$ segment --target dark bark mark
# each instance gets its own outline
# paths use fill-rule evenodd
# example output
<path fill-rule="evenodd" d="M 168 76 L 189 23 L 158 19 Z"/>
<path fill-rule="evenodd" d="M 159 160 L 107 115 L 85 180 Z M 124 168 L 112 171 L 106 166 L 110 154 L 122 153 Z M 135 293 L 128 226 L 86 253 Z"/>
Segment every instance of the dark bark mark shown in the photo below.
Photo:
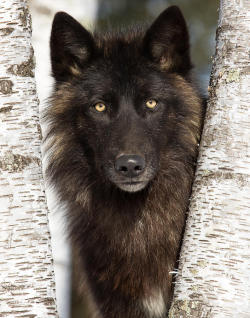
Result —
<path fill-rule="evenodd" d="M 246 179 L 244 174 L 227 171 L 227 169 L 219 168 L 219 170 L 204 170 L 200 173 L 202 173 L 202 179 L 198 180 L 197 180 L 196 184 L 198 185 L 205 182 L 203 181 L 205 180 L 228 180 L 230 179 L 235 181 L 238 185 L 240 187 L 242 187 L 247 186 L 248 182 Z M 221 171 L 221 170 L 225 170 L 226 171 Z"/>
<path fill-rule="evenodd" d="M 10 151 L 8 151 L 4 154 L 5 155 L 0 157 L 0 170 L 12 172 L 18 172 L 22 171 L 28 166 L 32 163 L 37 163 L 35 164 L 40 165 L 40 159 L 36 157 L 29 157 L 17 154 L 14 154 Z"/>
<path fill-rule="evenodd" d="M 55 301 L 55 299 L 51 297 L 47 297 L 43 299 L 44 304 L 48 306 L 53 305 Z"/>
<path fill-rule="evenodd" d="M 14 31 L 14 28 L 8 27 L 6 28 L 0 28 L 0 35 L 2 36 L 6 36 L 10 34 Z"/>
<path fill-rule="evenodd" d="M 34 57 L 34 52 L 32 48 L 29 60 L 24 62 L 20 64 L 15 64 L 10 66 L 7 71 L 8 72 L 12 74 L 17 76 L 28 77 L 34 77 L 34 70 L 35 66 Z"/>
<path fill-rule="evenodd" d="M 169 318 L 174 318 L 178 317 L 187 318 L 198 318 L 202 317 L 207 318 L 211 318 L 211 309 L 205 305 L 198 301 L 192 300 L 178 300 L 173 302 L 172 306 L 169 312 Z"/>
<path fill-rule="evenodd" d="M 5 291 L 6 289 L 6 292 L 14 291 L 18 290 L 22 290 L 26 288 L 26 286 L 24 285 L 13 284 L 4 282 L 4 283 L 1 284 L 1 286 Z"/>
<path fill-rule="evenodd" d="M 11 80 L 0 80 L 0 92 L 3 94 L 11 94 L 12 92 L 12 88 L 14 84 L 13 83 Z"/>
<path fill-rule="evenodd" d="M 1 107 L 0 109 L 0 113 L 7 113 L 11 111 L 13 107 L 14 106 L 10 106 L 6 107 Z"/>
<path fill-rule="evenodd" d="M 211 175 L 214 180 L 214 178 L 219 179 L 233 179 L 237 180 L 242 181 L 244 180 L 244 176 L 243 174 L 237 173 L 226 171 L 220 171 L 216 170 L 218 171 L 209 171 L 211 172 L 202 176 L 205 177 L 211 177 Z"/>
<path fill-rule="evenodd" d="M 216 32 L 216 41 L 217 41 L 220 34 L 226 32 L 230 32 L 228 31 L 232 32 L 233 28 L 231 25 L 227 24 L 217 27 Z"/>
<path fill-rule="evenodd" d="M 21 7 L 20 10 L 21 11 L 19 15 L 19 19 L 21 23 L 24 28 L 27 28 L 31 29 L 31 15 L 30 17 L 29 11 L 27 7 Z"/>
<path fill-rule="evenodd" d="M 42 132 L 40 124 L 37 124 L 37 129 L 40 141 L 41 140 L 43 139 Z"/>

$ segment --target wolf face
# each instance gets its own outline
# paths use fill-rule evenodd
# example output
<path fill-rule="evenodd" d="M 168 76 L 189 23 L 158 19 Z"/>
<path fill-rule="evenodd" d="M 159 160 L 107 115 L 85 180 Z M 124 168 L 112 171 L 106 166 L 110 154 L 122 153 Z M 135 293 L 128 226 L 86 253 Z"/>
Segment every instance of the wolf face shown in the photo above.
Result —
<path fill-rule="evenodd" d="M 164 317 L 170 304 L 172 285 L 171 273 L 177 260 L 191 187 L 203 115 L 202 102 L 189 74 L 192 67 L 189 54 L 189 39 L 186 24 L 179 9 L 174 6 L 164 11 L 147 30 L 138 27 L 122 32 L 96 33 L 92 34 L 66 13 L 57 13 L 54 19 L 51 36 L 51 52 L 52 72 L 55 79 L 55 85 L 50 105 L 45 114 L 50 129 L 46 138 L 49 151 L 49 161 L 46 173 L 57 189 L 60 199 L 68 204 L 69 229 L 74 246 L 78 251 L 95 304 L 101 313 L 98 317 L 113 318 L 128 318 Z"/>
<path fill-rule="evenodd" d="M 72 99 L 69 106 L 75 114 L 74 123 L 74 133 L 80 138 L 78 147 L 82 149 L 87 157 L 93 171 L 98 173 L 103 182 L 110 182 L 122 190 L 134 192 L 145 188 L 158 172 L 164 150 L 175 138 L 176 122 L 182 111 L 175 84 L 176 78 L 172 76 L 177 72 L 184 76 L 191 67 L 189 52 L 188 33 L 184 19 L 177 6 L 164 11 L 144 35 L 142 30 L 133 30 L 126 34 L 116 34 L 114 39 L 111 34 L 106 34 L 102 37 L 97 35 L 93 36 L 76 21 L 65 13 L 58 13 L 55 17 L 52 29 L 51 46 L 52 71 L 56 81 L 56 90 L 62 87 L 64 83 L 71 84 L 70 88 L 65 89 L 65 94 L 72 94 Z"/>
<path fill-rule="evenodd" d="M 78 133 L 91 150 L 94 155 L 94 164 L 92 168 L 97 171 L 102 179 L 109 181 L 122 190 L 133 192 L 143 189 L 156 174 L 159 166 L 159 155 L 160 149 L 159 136 L 164 115 L 164 105 L 159 92 L 152 89 L 152 84 L 154 80 L 160 81 L 160 76 L 157 76 L 157 72 L 152 73 L 145 79 L 146 71 L 136 65 L 131 56 L 119 56 L 123 59 L 114 66 L 112 62 L 114 55 L 107 58 L 100 58 L 99 62 L 105 70 L 104 72 L 98 72 L 98 65 L 93 65 L 90 70 L 86 70 L 86 79 L 83 77 L 80 85 L 83 90 L 87 92 L 87 96 L 79 97 L 82 103 L 77 123 Z M 121 55 L 124 55 L 125 45 L 120 44 L 124 46 L 121 50 Z"/>

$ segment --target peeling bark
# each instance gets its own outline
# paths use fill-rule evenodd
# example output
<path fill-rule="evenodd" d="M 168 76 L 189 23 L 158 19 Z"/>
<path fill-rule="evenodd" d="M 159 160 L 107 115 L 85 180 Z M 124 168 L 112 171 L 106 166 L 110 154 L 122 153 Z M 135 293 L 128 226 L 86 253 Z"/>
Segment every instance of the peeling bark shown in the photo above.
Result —
<path fill-rule="evenodd" d="M 250 184 L 249 180 L 250 172 L 250 154 L 249 150 L 250 130 L 249 102 L 250 98 L 250 69 L 249 65 L 250 29 L 250 5 L 248 0 L 233 0 L 229 1 L 221 0 L 219 24 L 217 34 L 216 54 L 214 60 L 209 91 L 210 96 L 201 144 L 196 176 L 193 189 L 188 220 L 181 255 L 179 273 L 176 282 L 174 300 L 168 317 L 217 318 L 250 318 Z"/>
<path fill-rule="evenodd" d="M 34 77 L 34 69 L 33 50 L 31 46 L 31 20 L 25 0 L 0 0 L 0 19 L 1 23 L 0 34 L 0 170 L 0 302 L 0 317 L 42 317 L 57 317 L 55 301 L 55 289 L 47 214 L 47 210 L 42 179 L 40 145 L 40 130 L 38 114 L 38 102 Z"/>

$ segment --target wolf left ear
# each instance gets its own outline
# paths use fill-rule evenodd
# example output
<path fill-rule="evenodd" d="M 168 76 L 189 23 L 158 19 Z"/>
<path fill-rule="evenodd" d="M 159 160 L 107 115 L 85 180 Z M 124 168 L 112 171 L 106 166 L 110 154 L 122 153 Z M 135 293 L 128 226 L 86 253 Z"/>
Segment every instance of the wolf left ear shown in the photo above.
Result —
<path fill-rule="evenodd" d="M 180 10 L 177 6 L 171 6 L 161 13 L 146 33 L 143 44 L 145 52 L 152 60 L 160 65 L 161 69 L 172 72 L 177 72 L 183 74 L 183 75 L 190 70 L 192 66 L 190 58 L 189 45 L 189 36 L 185 20 Z"/>
<path fill-rule="evenodd" d="M 56 81 L 67 81 L 70 77 L 76 76 L 80 73 L 80 69 L 88 62 L 93 54 L 94 48 L 94 41 L 92 36 L 84 27 L 68 14 L 64 12 L 58 12 L 55 16 L 53 21 L 50 42 L 51 57 L 52 73 Z"/>

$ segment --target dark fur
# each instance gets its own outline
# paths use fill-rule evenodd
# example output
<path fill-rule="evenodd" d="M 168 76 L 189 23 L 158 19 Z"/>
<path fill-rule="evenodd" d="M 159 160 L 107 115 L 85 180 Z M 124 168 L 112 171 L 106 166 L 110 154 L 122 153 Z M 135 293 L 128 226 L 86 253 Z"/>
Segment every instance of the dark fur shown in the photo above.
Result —
<path fill-rule="evenodd" d="M 189 55 L 189 40 L 185 21 L 179 9 L 174 6 L 164 11 L 148 30 L 133 28 L 124 32 L 92 35 L 65 13 L 58 13 L 54 19 L 51 37 L 51 49 L 52 69 L 55 80 L 55 87 L 50 106 L 45 116 L 50 125 L 50 130 L 46 139 L 50 152 L 47 175 L 56 187 L 61 200 L 68 205 L 69 228 L 73 245 L 78 251 L 90 291 L 98 312 L 90 317 L 121 318 L 165 317 L 170 302 L 172 293 L 172 272 L 176 265 L 191 188 L 203 115 L 201 99 L 190 78 L 191 63 Z M 121 154 L 138 154 L 146 159 L 146 168 L 142 175 L 134 180 L 143 188 L 133 192 L 122 191 L 121 187 L 126 178 L 116 172 L 114 166 L 117 156 Z M 160 295 L 164 298 L 165 309 L 159 309 L 159 314 L 149 314 L 150 300 L 155 304 L 160 302 Z M 102 114 L 95 112 L 93 105 L 100 101 L 105 102 L 108 107 L 106 112 Z M 151 98 L 157 99 L 158 103 L 156 110 L 145 109 L 145 101 Z"/>

